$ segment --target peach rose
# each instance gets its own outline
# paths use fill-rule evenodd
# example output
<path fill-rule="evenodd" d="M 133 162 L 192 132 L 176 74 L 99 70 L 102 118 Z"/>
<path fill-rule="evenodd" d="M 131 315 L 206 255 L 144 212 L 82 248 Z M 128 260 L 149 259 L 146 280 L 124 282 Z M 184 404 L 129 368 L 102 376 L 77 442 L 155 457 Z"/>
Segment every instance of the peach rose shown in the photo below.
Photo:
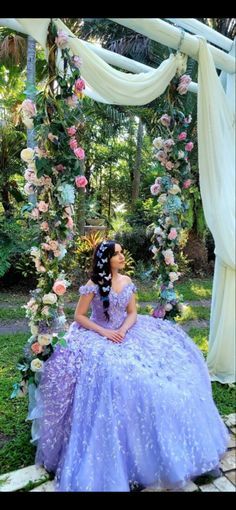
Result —
<path fill-rule="evenodd" d="M 64 281 L 62 280 L 56 280 L 53 286 L 53 288 L 52 290 L 59 296 L 63 295 L 66 291 L 66 285 Z"/>
<path fill-rule="evenodd" d="M 47 212 L 48 210 L 49 205 L 45 202 L 44 201 L 40 201 L 37 205 L 40 212 Z"/>
<path fill-rule="evenodd" d="M 31 350 L 32 350 L 34 354 L 40 354 L 42 352 L 43 348 L 38 342 L 36 342 L 31 345 Z"/>

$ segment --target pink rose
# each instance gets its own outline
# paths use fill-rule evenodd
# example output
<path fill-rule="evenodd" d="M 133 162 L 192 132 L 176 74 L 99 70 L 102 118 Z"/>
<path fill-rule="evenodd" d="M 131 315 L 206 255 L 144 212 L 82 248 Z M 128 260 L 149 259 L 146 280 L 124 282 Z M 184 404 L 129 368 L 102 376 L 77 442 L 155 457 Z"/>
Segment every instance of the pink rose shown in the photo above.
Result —
<path fill-rule="evenodd" d="M 47 222 L 45 221 L 41 223 L 40 228 L 42 230 L 46 232 L 50 231 L 49 230 L 49 226 Z"/>
<path fill-rule="evenodd" d="M 67 103 L 69 107 L 74 108 L 75 108 L 78 102 L 78 99 L 76 95 L 74 93 L 71 97 L 70 95 L 66 100 Z"/>
<path fill-rule="evenodd" d="M 167 250 L 162 252 L 165 260 L 166 265 L 173 265 L 174 263 L 174 255 L 171 249 L 169 249 Z"/>
<path fill-rule="evenodd" d="M 155 196 L 156 195 L 158 195 L 161 190 L 161 188 L 160 184 L 153 184 L 150 188 L 151 194 Z"/>
<path fill-rule="evenodd" d="M 77 149 L 78 145 L 77 140 L 75 138 L 71 138 L 69 142 L 70 147 L 72 150 Z"/>
<path fill-rule="evenodd" d="M 41 243 L 41 248 L 47 251 L 50 251 L 51 249 L 49 244 L 47 243 Z"/>
<path fill-rule="evenodd" d="M 163 144 L 163 145 L 166 150 L 166 151 L 170 151 L 171 149 L 175 144 L 174 140 L 170 138 L 170 139 L 165 140 Z"/>
<path fill-rule="evenodd" d="M 37 342 L 33 343 L 31 346 L 31 350 L 32 350 L 34 354 L 40 354 L 42 352 L 43 348 L 43 346 L 42 346 Z"/>
<path fill-rule="evenodd" d="M 37 205 L 40 212 L 47 212 L 48 210 L 49 205 L 43 201 L 40 201 Z"/>
<path fill-rule="evenodd" d="M 171 228 L 170 233 L 169 231 L 168 238 L 169 240 L 173 240 L 176 239 L 177 235 L 177 232 L 175 228 Z"/>
<path fill-rule="evenodd" d="M 192 180 L 190 179 L 186 179 L 188 180 L 184 181 L 183 186 L 184 189 L 186 189 L 190 187 L 192 183 Z"/>
<path fill-rule="evenodd" d="M 182 75 L 184 76 L 181 76 L 178 87 L 177 88 L 177 92 L 181 95 L 186 94 L 187 91 L 190 83 L 192 82 L 191 77 L 187 75 Z"/>
<path fill-rule="evenodd" d="M 57 37 L 55 38 L 55 42 L 58 47 L 62 49 L 64 49 L 66 46 L 68 42 L 68 36 L 64 31 L 60 29 L 57 33 Z"/>
<path fill-rule="evenodd" d="M 27 181 L 32 182 L 36 179 L 36 174 L 35 170 L 33 170 L 29 168 L 27 168 L 24 173 L 24 177 Z"/>
<path fill-rule="evenodd" d="M 188 142 L 185 146 L 185 150 L 189 152 L 192 151 L 192 150 L 194 146 L 193 142 L 189 141 L 191 142 Z"/>
<path fill-rule="evenodd" d="M 73 224 L 74 226 L 73 220 L 69 215 L 66 226 L 71 230 L 73 229 Z"/>
<path fill-rule="evenodd" d="M 81 79 L 77 79 L 75 82 L 75 91 L 77 92 L 81 92 L 84 88 L 85 90 L 85 84 L 84 80 L 80 78 Z"/>
<path fill-rule="evenodd" d="M 77 130 L 75 126 L 70 126 L 72 127 L 67 128 L 67 132 L 69 136 L 74 136 Z"/>
<path fill-rule="evenodd" d="M 37 219 L 39 218 L 39 210 L 36 208 L 34 208 L 31 212 L 31 218 L 36 220 Z"/>
<path fill-rule="evenodd" d="M 160 119 L 161 124 L 166 127 L 169 127 L 171 121 L 171 117 L 169 115 L 165 114 L 163 114 Z"/>
<path fill-rule="evenodd" d="M 83 160 L 85 158 L 85 154 L 84 150 L 80 147 L 76 148 L 75 147 L 74 152 L 75 155 L 78 159 Z"/>
<path fill-rule="evenodd" d="M 28 99 L 24 100 L 21 107 L 24 112 L 30 117 L 34 117 L 36 114 L 36 107 L 32 100 Z"/>
<path fill-rule="evenodd" d="M 178 139 L 181 141 L 186 139 L 187 135 L 187 133 L 186 132 L 182 132 L 178 135 Z"/>
<path fill-rule="evenodd" d="M 77 56 L 73 56 L 72 61 L 75 67 L 79 68 L 82 64 L 82 60 L 81 58 Z"/>
<path fill-rule="evenodd" d="M 59 245 L 57 241 L 51 240 L 49 242 L 50 248 L 52 251 L 56 251 L 57 250 Z"/>
<path fill-rule="evenodd" d="M 33 194 L 34 192 L 34 186 L 28 182 L 27 182 L 24 187 L 24 192 L 28 195 Z"/>
<path fill-rule="evenodd" d="M 157 157 L 158 161 L 165 161 L 166 157 L 166 155 L 164 151 L 162 150 L 161 150 L 156 154 L 156 159 Z"/>
<path fill-rule="evenodd" d="M 174 165 L 175 164 L 170 161 L 167 161 L 165 164 L 166 169 L 170 171 L 173 169 Z"/>
<path fill-rule="evenodd" d="M 88 182 L 85 176 L 79 176 L 75 177 L 75 183 L 77 187 L 78 188 L 82 187 L 83 189 L 87 184 Z"/>
<path fill-rule="evenodd" d="M 52 289 L 54 293 L 58 295 L 59 296 L 63 295 L 66 291 L 66 286 L 64 281 L 62 280 L 56 280 L 56 282 L 54 284 Z"/>

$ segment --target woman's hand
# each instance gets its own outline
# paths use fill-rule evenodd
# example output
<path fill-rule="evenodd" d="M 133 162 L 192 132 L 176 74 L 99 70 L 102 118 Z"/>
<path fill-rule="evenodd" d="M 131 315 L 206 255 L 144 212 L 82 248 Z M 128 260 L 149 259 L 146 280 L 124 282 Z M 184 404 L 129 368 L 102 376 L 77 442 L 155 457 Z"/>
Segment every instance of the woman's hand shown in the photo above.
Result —
<path fill-rule="evenodd" d="M 124 335 L 123 337 L 121 332 L 120 334 L 120 330 L 115 330 L 103 328 L 101 335 L 116 343 L 121 343 L 124 337 Z"/>
<path fill-rule="evenodd" d="M 117 333 L 122 337 L 120 338 L 124 339 L 127 332 L 127 330 L 125 328 L 121 327 L 117 330 Z"/>

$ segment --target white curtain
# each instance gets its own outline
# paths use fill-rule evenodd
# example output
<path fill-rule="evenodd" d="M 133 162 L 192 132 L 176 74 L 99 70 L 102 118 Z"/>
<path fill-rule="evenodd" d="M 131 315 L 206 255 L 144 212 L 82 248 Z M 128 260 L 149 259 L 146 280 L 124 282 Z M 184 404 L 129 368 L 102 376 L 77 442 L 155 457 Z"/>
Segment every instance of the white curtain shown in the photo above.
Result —
<path fill-rule="evenodd" d="M 205 41 L 200 39 L 199 57 L 198 96 L 198 130 L 200 185 L 205 217 L 214 238 L 216 259 L 213 286 L 213 291 L 210 324 L 209 349 L 207 359 L 208 368 L 212 379 L 225 383 L 231 383 L 235 382 L 235 266 L 235 115 L 216 72 L 212 57 L 208 49 Z"/>
<path fill-rule="evenodd" d="M 235 149 L 234 127 L 235 123 L 234 113 L 228 102 L 219 78 L 216 72 L 212 56 L 205 40 L 199 39 L 198 141 L 199 147 L 200 186 L 205 217 L 215 241 L 216 264 L 213 285 L 213 294 L 210 323 L 209 351 L 207 361 L 211 377 L 223 383 L 235 382 L 235 342 L 234 338 L 235 288 L 235 227 L 235 187 L 234 183 Z M 181 64 L 178 56 L 172 56 L 161 64 L 158 69 L 147 73 L 131 74 L 117 71 L 86 47 L 83 41 L 77 39 L 60 20 L 54 20 L 58 27 L 62 29 L 70 35 L 69 44 L 74 54 L 78 55 L 83 59 L 82 74 L 87 83 L 102 101 L 126 105 L 139 105 L 146 104 L 156 98 L 163 92 Z M 44 47 L 49 19 L 21 19 L 16 20 L 22 27 L 23 31 L 31 35 Z M 235 84 L 235 74 L 231 81 Z"/>
<path fill-rule="evenodd" d="M 62 30 L 69 35 L 69 41 L 68 45 L 71 49 L 74 55 L 79 55 L 82 59 L 81 74 L 89 86 L 107 102 L 115 104 L 130 105 L 143 105 L 149 103 L 162 94 L 177 71 L 183 64 L 183 60 L 180 54 L 175 55 L 171 54 L 169 58 L 163 62 L 159 67 L 148 72 L 135 74 L 118 71 L 108 64 L 85 45 L 83 41 L 75 37 L 62 21 L 58 19 L 53 19 L 58 28 Z M 33 20 L 29 19 L 17 18 L 17 22 L 45 48 L 46 44 L 46 36 L 49 19 L 43 19 L 41 24 L 38 19 Z"/>

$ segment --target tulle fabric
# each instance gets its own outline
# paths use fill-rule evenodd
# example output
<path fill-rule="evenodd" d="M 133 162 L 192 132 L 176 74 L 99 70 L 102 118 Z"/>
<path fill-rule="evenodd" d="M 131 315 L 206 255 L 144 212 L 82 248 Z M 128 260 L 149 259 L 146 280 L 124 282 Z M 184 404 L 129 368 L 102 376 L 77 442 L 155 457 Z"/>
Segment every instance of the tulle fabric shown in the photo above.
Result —
<path fill-rule="evenodd" d="M 41 414 L 36 461 L 56 474 L 56 491 L 68 491 L 127 492 L 135 482 L 144 486 L 157 483 L 162 487 L 173 489 L 181 487 L 190 479 L 216 467 L 227 448 L 229 439 L 227 430 L 212 399 L 211 386 L 205 361 L 200 351 L 184 331 L 177 325 L 169 321 L 148 316 L 138 315 L 137 322 L 130 328 L 122 344 L 116 344 L 92 330 L 87 330 L 73 321 L 67 336 L 68 348 L 58 347 L 45 365 L 39 388 L 36 411 Z M 110 322 L 105 321 L 97 286 L 81 286 L 80 294 L 93 293 L 91 319 L 105 327 L 118 328 L 126 317 L 126 307 L 135 288 L 133 284 L 129 284 L 119 293 L 110 291 Z"/>

